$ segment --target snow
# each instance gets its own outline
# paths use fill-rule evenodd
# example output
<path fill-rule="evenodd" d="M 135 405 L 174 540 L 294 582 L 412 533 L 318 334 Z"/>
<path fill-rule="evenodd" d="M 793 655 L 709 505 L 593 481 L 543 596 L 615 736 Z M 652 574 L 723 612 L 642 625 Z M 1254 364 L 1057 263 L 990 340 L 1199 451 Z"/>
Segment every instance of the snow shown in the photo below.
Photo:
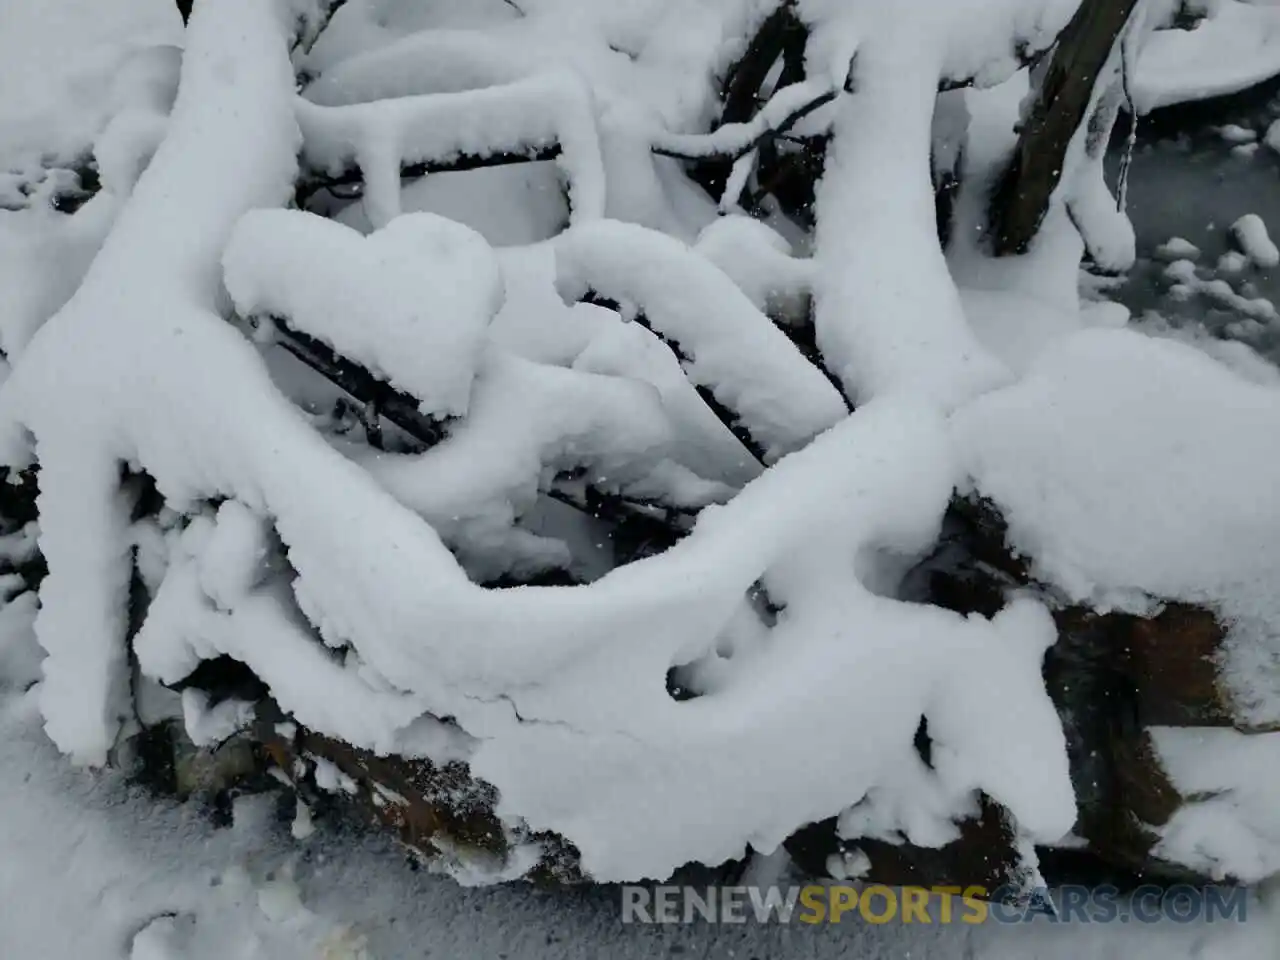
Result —
<path fill-rule="evenodd" d="M 1173 237 L 1158 247 L 1155 252 L 1157 258 L 1170 261 L 1185 260 L 1195 261 L 1201 256 L 1201 250 L 1188 240 L 1180 237 Z"/>
<path fill-rule="evenodd" d="M 700 233 L 693 247 L 728 276 L 756 307 L 773 318 L 790 323 L 799 323 L 808 320 L 811 288 L 814 276 L 814 263 L 811 259 L 795 257 L 789 241 L 763 222 L 741 215 L 718 217 Z"/>
<path fill-rule="evenodd" d="M 1243 127 L 1237 124 L 1224 124 L 1218 131 L 1223 140 L 1230 144 L 1245 145 L 1250 144 L 1257 140 L 1257 134 L 1255 130 Z"/>
<path fill-rule="evenodd" d="M 956 477 L 941 423 L 929 409 L 903 399 L 869 404 L 849 419 L 837 392 L 722 273 L 680 242 L 630 224 L 580 223 L 553 243 L 561 291 L 592 287 L 642 309 L 654 329 L 680 341 L 694 382 L 704 383 L 740 415 L 773 459 L 837 425 L 751 482 L 729 504 L 704 512 L 690 536 L 663 555 L 614 571 L 587 587 L 487 592 L 471 584 L 435 532 L 315 433 L 270 383 L 257 351 L 218 316 L 218 261 L 238 215 L 284 197 L 297 143 L 284 44 L 270 15 L 230 3 L 197 10 L 171 128 L 76 297 L 41 330 L 6 388 L 4 410 L 35 435 L 42 466 L 42 504 L 53 512 L 40 537 L 52 568 L 36 633 L 48 654 L 40 703 L 54 741 L 81 761 L 99 762 L 114 739 L 112 664 L 121 664 L 127 507 L 114 492 L 117 460 L 135 461 L 152 474 L 167 500 L 188 510 L 215 494 L 244 506 L 174 531 L 162 582 L 135 648 L 144 672 L 173 683 L 203 657 L 225 652 L 249 664 L 300 723 L 377 751 L 407 751 L 420 719 L 449 716 L 472 738 L 471 770 L 500 790 L 503 814 L 574 838 L 587 869 L 602 880 L 664 874 L 692 857 L 710 862 L 780 842 L 797 822 L 832 815 L 908 753 L 921 713 L 931 717 L 943 759 L 938 775 L 949 793 L 983 789 L 1009 806 L 1027 837 L 1056 838 L 1075 818 L 1061 731 L 1040 679 L 1039 659 L 1053 632 L 1044 610 L 1028 601 L 991 622 L 886 600 L 860 586 L 850 559 L 861 546 L 916 552 L 930 544 Z M 667 669 L 708 654 L 749 588 L 765 577 L 789 611 L 765 645 L 716 693 L 679 705 L 664 690 Z M 243 511 L 273 520 L 293 570 L 291 577 L 227 582 L 213 574 L 228 564 L 254 566 L 260 550 Z M 74 356 L 84 367 L 58 379 L 86 414 L 71 421 L 40 405 L 41 387 Z M 993 690 L 1025 718 L 1018 749 L 991 743 Z M 179 223 L 163 217 L 168 199 L 201 182 L 203 199 Z M 248 23 L 256 39 L 214 63 L 220 32 Z M 765 733 L 781 745 L 812 737 L 815 700 L 825 719 L 807 751 L 759 751 Z M 938 678 L 979 670 L 985 681 L 941 691 Z M 859 710 L 883 735 L 848 741 Z M 145 401 L 158 389 L 183 400 L 181 412 Z M 891 676 L 898 692 L 889 716 L 877 704 Z M 763 777 L 780 785 L 772 797 L 749 789 Z M 815 769 L 809 758 L 838 754 L 848 761 Z M 237 68 L 255 81 L 242 87 L 221 82 Z M 312 622 L 336 657 L 305 630 Z M 76 583 L 76 605 L 61 597 Z"/>
<path fill-rule="evenodd" d="M 458 545 L 472 572 L 488 579 L 509 571 L 499 558 L 529 536 L 510 524 L 533 506 L 545 471 L 583 466 L 607 488 L 626 490 L 638 484 L 662 482 L 654 474 L 677 453 L 661 395 L 649 383 L 535 363 L 492 350 L 481 365 L 467 419 L 452 429 L 445 440 L 421 454 L 363 454 L 361 460 L 373 477 L 401 502 L 428 520 L 440 535 Z M 562 565 L 567 559 L 561 544 L 538 567 Z M 660 490 L 668 502 L 684 502 L 677 489 Z"/>
<path fill-rule="evenodd" d="M 329 107 L 298 99 L 297 111 L 305 142 L 303 161 L 317 171 L 337 175 L 353 164 L 359 166 L 366 182 L 365 209 L 375 227 L 384 226 L 400 212 L 400 166 L 428 161 L 444 164 L 464 156 L 483 158 L 502 153 L 533 153 L 559 144 L 560 154 L 557 161 L 569 182 L 571 214 L 575 222 L 601 216 L 604 209 L 604 179 L 599 141 L 589 95 L 580 80 L 570 72 L 562 71 L 533 76 L 504 86 Z"/>
<path fill-rule="evenodd" d="M 1280 462 L 1253 439 L 1280 427 L 1280 401 L 1273 389 L 1244 382 L 1222 366 L 1186 345 L 1125 331 L 1086 331 L 1064 341 L 1034 364 L 1020 385 L 983 397 L 954 416 L 954 431 L 978 493 L 992 498 L 1007 518 L 1013 547 L 1033 559 L 1033 573 L 1073 601 L 1135 609 L 1150 608 L 1145 598 L 1189 601 L 1217 608 L 1230 628 L 1223 676 L 1242 721 L 1260 726 L 1280 719 L 1280 676 L 1260 663 L 1274 650 L 1280 617 L 1270 585 L 1280 568 L 1280 555 L 1268 530 L 1280 517 Z M 1231 430 L 1221 429 L 1222 410 L 1231 410 Z"/>
<path fill-rule="evenodd" d="M 739 156 L 746 153 L 754 144 L 769 132 L 781 128 L 785 122 L 820 99 L 833 97 L 838 89 L 824 82 L 806 81 L 792 84 L 774 93 L 749 122 L 734 124 L 723 124 L 712 133 L 703 135 L 678 135 L 656 130 L 651 138 L 654 149 L 662 153 L 683 157 L 705 157 L 717 155 Z"/>
<path fill-rule="evenodd" d="M 404 214 L 422 211 L 438 214 L 472 228 L 494 247 L 522 247 L 548 239 L 560 231 L 568 221 L 569 210 L 554 161 L 542 161 L 464 171 L 435 173 L 403 184 L 399 206 Z M 373 231 L 372 222 L 362 199 L 341 209 L 333 219 L 365 234 Z"/>
<path fill-rule="evenodd" d="M 100 193 L 72 216 L 65 216 L 42 204 L 0 215 L 0 282 L 7 293 L 0 301 L 0 350 L 16 360 L 44 321 L 64 305 L 83 278 L 114 220 L 119 204 L 111 193 Z"/>
<path fill-rule="evenodd" d="M 498 264 L 488 243 L 471 229 L 430 213 L 404 215 L 367 237 L 328 219 L 298 211 L 264 210 L 245 216 L 236 227 L 223 257 L 226 286 L 242 316 L 282 316 L 292 328 L 316 338 L 420 401 L 422 413 L 442 417 L 465 415 L 486 327 L 501 305 L 504 293 Z"/>
<path fill-rule="evenodd" d="M 1137 64 L 1132 86 L 1134 100 L 1139 113 L 1186 101 L 1203 99 L 1237 92 L 1280 73 L 1280 9 L 1271 4 L 1245 2 L 1241 0 L 1224 0 L 1212 5 L 1209 18 L 1192 30 L 1158 30 L 1145 46 Z"/>
<path fill-rule="evenodd" d="M 173 45 L 181 41 L 181 21 L 169 0 L 50 0 L 40 3 L 7 3 L 4 30 L 0 43 L 0 170 L 38 162 L 44 154 L 67 160 L 81 153 L 114 115 L 131 106 L 143 106 L 168 87 L 170 100 L 177 71 Z"/>
<path fill-rule="evenodd" d="M 210 706 L 208 694 L 193 688 L 187 688 L 182 694 L 184 727 L 193 744 L 198 747 L 219 744 L 248 726 L 254 719 L 254 706 L 248 702 L 229 699 Z"/>
<path fill-rule="evenodd" d="M 1230 228 L 1231 237 L 1240 247 L 1241 251 L 1260 267 L 1273 268 L 1280 265 L 1280 250 L 1270 238 L 1264 221 L 1257 214 L 1246 214 L 1233 223 Z"/>
<path fill-rule="evenodd" d="M 926 396 L 949 408 L 1008 380 L 1008 371 L 978 342 L 964 315 L 962 304 L 937 240 L 929 160 L 936 77 L 924 62 L 904 76 L 900 64 L 918 55 L 888 44 L 859 51 L 854 80 L 861 95 L 840 100 L 822 182 L 818 186 L 817 275 L 814 284 L 817 343 L 854 403 L 892 392 Z"/>
<path fill-rule="evenodd" d="M 559 286 L 565 295 L 575 299 L 589 291 L 639 308 L 654 331 L 674 344 L 686 359 L 686 370 L 692 384 L 707 387 L 717 399 L 736 414 L 770 462 L 800 446 L 847 414 L 845 403 L 828 381 L 720 270 L 676 239 L 635 225 L 601 221 L 568 230 L 554 241 Z"/>
<path fill-rule="evenodd" d="M 1160 828 L 1161 839 L 1155 853 L 1219 878 L 1232 877 L 1244 883 L 1260 881 L 1280 870 L 1280 822 L 1274 801 L 1280 786 L 1280 733 L 1245 735 L 1229 729 L 1183 729 L 1156 727 L 1150 731 L 1161 765 L 1182 795 L 1197 798 L 1179 808 L 1169 823 Z"/>
<path fill-rule="evenodd" d="M 800 824 L 838 816 L 841 834 L 946 843 L 981 791 L 1008 809 L 1021 849 L 1064 837 L 1077 817 L 1062 728 L 1040 673 L 1056 630 L 1043 601 L 1020 595 L 991 620 L 894 599 L 887 572 L 931 549 L 956 485 L 993 497 L 1041 579 L 1066 598 L 1147 611 L 1172 598 L 1212 606 L 1231 628 L 1222 670 L 1242 726 L 1280 723 L 1276 545 L 1280 476 L 1259 437 L 1275 435 L 1279 394 L 1185 344 L 1118 330 L 1125 311 L 1078 304 L 1079 223 L 1094 261 L 1116 271 L 1133 263 L 1134 236 L 1103 181 L 1100 158 L 1075 142 L 1041 237 L 1029 255 L 994 265 L 963 239 L 949 261 L 937 239 L 931 165 L 940 78 L 971 78 L 985 90 L 952 95 L 950 120 L 972 117 L 958 230 L 1011 138 L 1025 76 L 1006 84 L 1017 48 L 1043 49 L 1074 8 L 1070 1 L 967 0 L 909 8 L 804 0 L 810 80 L 778 89 L 755 121 L 709 132 L 715 83 L 765 6 L 750 0 L 617 4 L 562 0 L 425 5 L 352 0 L 300 65 L 319 76 L 297 94 L 286 34 L 301 6 L 196 2 L 174 104 L 175 49 L 152 44 L 132 59 L 110 108 L 74 132 L 98 152 L 105 190 L 70 218 L 33 208 L 5 216 L 3 271 L 20 293 L 0 309 L 0 344 L 15 366 L 0 388 L 0 452 L 10 465 L 40 461 L 40 525 L 15 537 L 14 554 L 37 536 L 50 576 L 0 608 L 0 793 L 30 798 L 0 842 L 36 858 L 22 831 L 77 816 L 56 785 L 90 781 L 52 766 L 30 732 L 36 722 L 77 763 L 100 766 L 115 754 L 133 680 L 177 684 L 203 660 L 227 655 L 248 665 L 297 724 L 377 753 L 462 762 L 497 790 L 506 826 L 564 834 L 598 881 L 667 876 L 680 864 L 770 853 Z M 113 957 L 216 956 L 218 931 L 245 933 L 244 956 L 362 955 L 361 936 L 312 910 L 310 896 L 386 921 L 385 903 L 354 907 L 345 881 L 284 862 L 256 876 L 213 860 L 259 841 L 246 801 L 230 838 L 142 843 L 161 871 L 93 818 L 69 855 L 89 862 L 61 894 L 91 922 Z M 1271 739 L 1160 736 L 1161 757 L 1193 800 L 1163 829 L 1161 849 L 1178 862 L 1257 880 L 1278 869 L 1273 783 L 1248 771 L 1273 760 Z M 225 321 L 232 305 L 243 316 L 279 315 L 421 400 L 423 413 L 458 418 L 427 451 L 383 452 L 337 432 L 324 409 L 301 410 L 276 350 Z M 833 132 L 813 245 L 789 243 L 779 214 L 766 225 L 700 197 L 669 153 L 742 154 L 817 96 L 836 98 L 811 123 Z M 570 542 L 596 528 L 542 523 L 549 499 L 587 486 L 661 509 L 702 510 L 675 547 L 566 588 L 481 589 L 474 581 L 580 565 Z M 301 162 L 304 175 L 361 173 L 364 192 L 334 220 L 284 209 Z M 251 720 L 250 704 L 183 692 L 182 720 L 195 743 L 218 743 Z M 402 182 L 401 167 L 555 148 L 555 161 Z M 520 877 L 540 852 L 525 844 L 504 862 L 452 864 L 468 883 Z M 1177 258 L 1168 273 L 1190 294 L 1264 307 Z M 166 510 L 138 521 L 120 467 L 153 476 Z M 1023 937 L 982 932 L 955 943 L 957 955 L 1017 955 Z M 131 555 L 153 597 L 142 628 L 127 642 Z M 812 314 L 818 343 L 856 411 L 795 344 Z M 396 911 L 504 902 L 435 889 L 428 908 L 401 891 Z M 1236 230 L 1256 264 L 1279 258 L 1259 221 Z M 850 936 L 890 957 L 925 941 L 865 931 Z M 301 800 L 290 833 L 308 851 L 325 842 Z M 19 916 L 7 930 L 29 955 L 48 934 Z M 699 680 L 696 698 L 676 701 L 665 688 L 672 668 Z M 350 792 L 351 780 L 312 757 L 320 789 Z M 369 931 L 383 946 L 424 943 L 384 923 Z M 741 159 L 724 201 L 733 210 L 752 171 Z M 929 767 L 913 748 L 922 716 L 933 741 Z M 779 612 L 766 621 L 745 598 L 762 589 Z M 387 898 L 384 856 L 362 873 Z M 518 220 L 474 207 L 530 206 Z M 1222 933 L 1223 952 L 1255 938 Z M 162 826 L 191 811 L 163 807 Z M 9 770 L 43 770 L 27 785 Z M 1163 255 L 1193 257 L 1185 240 Z"/>
<path fill-rule="evenodd" d="M 1247 297 L 1235 291 L 1228 280 L 1217 278 L 1205 280 L 1200 277 L 1194 262 L 1188 259 L 1171 261 L 1163 272 L 1163 276 L 1172 283 L 1170 293 L 1183 300 L 1188 300 L 1199 293 L 1250 318 L 1262 322 L 1275 322 L 1280 316 L 1271 300 L 1259 297 Z M 1254 228 L 1247 228 L 1235 235 L 1250 238 L 1239 242 L 1264 258 L 1268 256 L 1270 241 L 1260 220 L 1251 215 L 1241 219 Z M 1237 253 L 1234 258 L 1228 253 L 1219 262 L 1219 269 L 1231 274 L 1239 273 L 1249 261 L 1243 254 Z"/>
<path fill-rule="evenodd" d="M 25 399 L 23 383 L 80 380 L 70 393 L 134 379 L 139 358 L 159 359 L 196 346 L 182 339 L 184 318 L 202 301 L 213 305 L 220 287 L 218 256 L 238 213 L 255 204 L 278 202 L 288 191 L 298 136 L 291 118 L 292 72 L 282 53 L 281 27 L 270 10 L 239 1 L 198 10 L 183 63 L 183 83 L 167 137 L 78 291 L 56 317 L 42 327 L 23 364 L 5 384 L 0 406 L 8 425 L 20 416 L 40 439 L 42 506 L 66 520 L 41 527 L 40 547 L 52 570 L 44 582 L 36 635 L 47 652 L 42 693 L 51 737 L 81 761 L 101 762 L 111 747 L 122 701 L 125 663 L 122 643 L 128 572 L 126 530 L 128 507 L 117 491 L 120 451 L 111 450 L 111 431 L 101 432 L 90 415 L 75 423 L 43 402 L 33 386 Z M 225 190 L 204 189 L 179 219 L 166 215 L 172 197 L 184 193 L 184 184 L 208 179 L 210 169 L 218 169 Z M 200 372 L 153 367 L 155 376 L 176 376 L 174 396 L 208 377 L 207 357 L 191 358 Z M 76 376 L 61 367 L 58 344 L 65 335 L 77 339 L 81 356 L 94 358 Z M 223 31 L 249 31 L 229 54 L 220 41 Z M 157 324 L 144 321 L 166 299 L 174 309 Z M 216 340 L 239 337 L 229 329 L 205 323 Z M 109 385 L 105 394 L 127 404 L 130 398 Z M 92 401 L 103 415 L 112 405 Z M 136 369 L 126 374 L 117 369 L 119 362 Z M 103 303 L 114 309 L 100 315 Z M 154 339 L 143 347 L 148 330 Z"/>
<path fill-rule="evenodd" d="M 1231 274 L 1237 274 L 1243 271 L 1248 264 L 1248 258 L 1242 253 L 1238 251 L 1229 251 L 1221 256 L 1217 262 L 1217 268 L 1218 272 Z"/>
<path fill-rule="evenodd" d="M 268 798 L 237 800 L 233 828 L 214 830 L 196 805 L 162 804 L 126 787 L 117 775 L 70 770 L 41 733 L 34 698 L 0 693 L 0 804 L 6 812 L 0 830 L 0 942 L 8 956 L 66 960 L 230 960 L 375 960 L 437 953 L 454 957 L 504 954 L 512 960 L 571 960 L 604 955 L 623 960 L 678 954 L 716 958 L 782 956 L 801 948 L 815 960 L 851 956 L 882 958 L 925 955 L 942 960 L 1011 960 L 1033 956 L 1046 960 L 1071 960 L 1083 956 L 1122 956 L 1129 960 L 1254 960 L 1269 955 L 1279 928 L 1265 892 L 1248 903 L 1248 923 L 1122 925 L 1033 923 L 1000 926 L 841 923 L 800 930 L 793 925 L 697 924 L 659 927 L 620 924 L 616 893 L 541 892 L 523 884 L 464 889 L 446 877 L 412 870 L 386 838 L 319 829 L 300 846 L 271 814 Z"/>

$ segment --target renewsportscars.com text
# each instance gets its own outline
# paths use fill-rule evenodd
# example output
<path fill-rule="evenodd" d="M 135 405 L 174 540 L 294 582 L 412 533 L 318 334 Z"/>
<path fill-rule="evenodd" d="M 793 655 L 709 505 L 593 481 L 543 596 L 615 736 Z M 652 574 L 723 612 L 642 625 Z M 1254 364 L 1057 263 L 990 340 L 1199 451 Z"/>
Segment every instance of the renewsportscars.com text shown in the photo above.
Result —
<path fill-rule="evenodd" d="M 1245 887 L 1176 885 L 1165 887 L 1148 885 L 1123 893 L 1115 886 L 1067 886 L 1029 891 L 1006 889 L 990 891 L 981 886 L 891 887 L 880 885 L 812 884 L 782 887 L 724 886 L 628 885 L 621 887 L 621 918 L 624 923 L 671 924 L 702 922 L 731 923 L 787 923 L 818 924 L 847 922 L 929 924 L 1029 923 L 1038 919 L 1067 923 L 1245 922 L 1249 895 Z"/>

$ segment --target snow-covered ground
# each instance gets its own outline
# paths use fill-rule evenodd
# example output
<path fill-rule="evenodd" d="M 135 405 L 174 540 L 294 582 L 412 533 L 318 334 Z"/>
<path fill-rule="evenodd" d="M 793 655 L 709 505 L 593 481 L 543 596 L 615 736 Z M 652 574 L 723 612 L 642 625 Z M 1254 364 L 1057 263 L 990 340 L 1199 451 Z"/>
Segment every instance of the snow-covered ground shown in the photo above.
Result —
<path fill-rule="evenodd" d="M 216 830 L 197 806 L 159 802 L 113 775 L 71 769 L 43 734 L 34 696 L 0 693 L 0 955 L 7 960 L 476 960 L 566 960 L 691 957 L 709 960 L 823 960 L 840 957 L 874 960 L 1264 960 L 1278 956 L 1280 910 L 1251 901 L 1244 923 L 1082 926 L 1038 920 L 1025 926 L 870 925 L 857 921 L 834 926 L 705 924 L 662 926 L 623 925 L 616 888 L 550 893 L 525 884 L 469 889 L 446 878 L 410 869 L 405 857 L 380 835 L 340 834 L 321 828 L 305 841 L 294 841 L 267 797 L 238 802 L 234 827 Z"/>

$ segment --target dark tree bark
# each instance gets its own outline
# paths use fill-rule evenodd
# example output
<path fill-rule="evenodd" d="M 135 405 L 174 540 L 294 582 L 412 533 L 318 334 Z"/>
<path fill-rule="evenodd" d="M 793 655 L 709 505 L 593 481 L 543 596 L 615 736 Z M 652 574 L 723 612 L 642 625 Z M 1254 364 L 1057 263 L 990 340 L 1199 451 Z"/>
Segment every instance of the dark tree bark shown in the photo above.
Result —
<path fill-rule="evenodd" d="M 1031 112 L 1023 128 L 1011 163 L 991 201 L 991 231 L 994 252 L 1000 256 L 1026 253 L 1048 210 L 1050 199 L 1059 182 L 1068 145 L 1085 120 L 1096 83 L 1138 0 L 1085 0 L 1059 38 Z"/>

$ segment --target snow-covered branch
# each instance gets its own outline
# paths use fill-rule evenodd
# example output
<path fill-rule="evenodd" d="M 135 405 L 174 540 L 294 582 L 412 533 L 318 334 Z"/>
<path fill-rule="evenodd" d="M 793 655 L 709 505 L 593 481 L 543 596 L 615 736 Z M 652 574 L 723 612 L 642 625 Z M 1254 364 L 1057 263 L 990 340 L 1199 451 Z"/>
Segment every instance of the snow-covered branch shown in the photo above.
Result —
<path fill-rule="evenodd" d="M 603 221 L 571 229 L 555 240 L 559 288 L 575 300 L 589 291 L 640 310 L 653 330 L 677 346 L 686 359 L 690 381 L 704 388 L 733 415 L 770 462 L 798 447 L 848 414 L 843 400 L 823 375 L 803 358 L 787 338 L 762 314 L 725 275 L 689 247 L 665 235 L 630 224 Z"/>
<path fill-rule="evenodd" d="M 605 185 L 594 113 L 588 92 L 571 72 L 542 74 L 498 87 L 329 107 L 297 99 L 297 116 L 304 138 L 302 157 L 304 165 L 322 176 L 344 178 L 357 166 L 365 183 L 364 203 L 375 226 L 387 225 L 400 211 L 401 170 L 407 165 L 457 163 L 463 158 L 487 158 L 505 155 L 534 158 L 559 145 L 557 160 L 568 181 L 572 220 L 579 222 L 603 215 Z"/>
<path fill-rule="evenodd" d="M 241 219 L 223 257 L 226 284 L 241 316 L 283 316 L 290 328 L 317 339 L 400 390 L 419 398 L 421 414 L 442 419 L 465 414 L 486 328 L 502 304 L 503 290 L 498 264 L 488 244 L 477 233 L 453 221 L 430 214 L 403 215 L 367 239 L 348 227 L 311 214 L 293 211 L 258 211 Z"/>
<path fill-rule="evenodd" d="M 653 136 L 653 151 L 659 155 L 688 160 L 703 160 L 712 158 L 736 160 L 751 152 L 767 140 L 785 134 L 803 119 L 834 100 L 838 92 L 824 83 L 800 82 L 779 90 L 751 120 L 741 123 L 728 123 L 707 134 L 678 134 L 659 132 Z"/>

